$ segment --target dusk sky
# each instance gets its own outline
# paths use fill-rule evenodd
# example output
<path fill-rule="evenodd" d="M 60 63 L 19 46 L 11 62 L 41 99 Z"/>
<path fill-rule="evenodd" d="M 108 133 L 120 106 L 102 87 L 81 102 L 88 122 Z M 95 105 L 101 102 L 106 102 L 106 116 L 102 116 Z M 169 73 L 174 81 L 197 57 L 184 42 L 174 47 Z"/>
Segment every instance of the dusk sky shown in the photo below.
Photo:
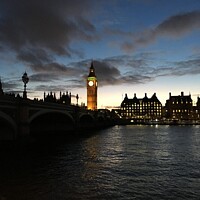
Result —
<path fill-rule="evenodd" d="M 0 75 L 3 86 L 4 92 L 13 92 L 22 94 L 23 88 L 22 75 L 26 71 L 30 78 L 27 88 L 29 98 L 43 98 L 43 92 L 55 92 L 59 98 L 59 91 L 65 92 L 69 91 L 74 95 L 79 94 L 79 102 L 87 103 L 86 80 L 91 62 L 93 60 L 99 85 L 98 92 L 98 109 L 107 106 L 119 106 L 126 92 L 131 99 L 136 92 L 138 98 L 143 98 L 146 92 L 149 98 L 155 93 L 160 101 L 164 105 L 169 96 L 169 91 L 174 95 L 180 95 L 182 90 L 187 95 L 191 94 L 194 103 L 200 91 L 200 0 L 84 0 L 0 0 Z"/>

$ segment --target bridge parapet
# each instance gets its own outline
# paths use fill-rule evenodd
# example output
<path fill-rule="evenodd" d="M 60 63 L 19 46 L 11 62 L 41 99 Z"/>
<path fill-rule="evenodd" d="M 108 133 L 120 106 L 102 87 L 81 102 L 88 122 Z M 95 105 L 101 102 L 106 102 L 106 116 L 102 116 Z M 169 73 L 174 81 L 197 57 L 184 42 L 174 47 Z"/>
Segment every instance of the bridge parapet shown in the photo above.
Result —
<path fill-rule="evenodd" d="M 11 132 L 12 137 L 9 138 L 16 139 L 22 137 L 30 136 L 30 133 L 37 129 L 37 131 L 52 130 L 56 132 L 57 130 L 66 131 L 70 131 L 94 128 L 100 127 L 105 125 L 110 117 L 108 110 L 100 110 L 96 111 L 88 110 L 84 108 L 78 106 L 47 102 L 30 100 L 31 99 L 24 99 L 11 96 L 0 96 L 0 125 L 8 126 L 4 128 L 3 131 L 0 131 L 0 140 L 6 136 L 2 136 L 2 132 L 6 132 Z"/>

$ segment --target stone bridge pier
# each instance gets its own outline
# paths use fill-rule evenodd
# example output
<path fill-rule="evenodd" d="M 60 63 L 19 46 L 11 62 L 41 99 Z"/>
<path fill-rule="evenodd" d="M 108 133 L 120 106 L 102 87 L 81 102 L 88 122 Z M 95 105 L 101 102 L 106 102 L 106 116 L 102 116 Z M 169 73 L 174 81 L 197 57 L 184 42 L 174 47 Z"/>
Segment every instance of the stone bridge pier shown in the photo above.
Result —
<path fill-rule="evenodd" d="M 18 112 L 19 118 L 15 120 L 17 120 L 18 128 L 18 137 L 26 137 L 30 135 L 30 131 L 29 118 L 29 106 L 26 102 L 22 102 L 21 104 L 20 102 L 19 109 L 19 114 Z"/>

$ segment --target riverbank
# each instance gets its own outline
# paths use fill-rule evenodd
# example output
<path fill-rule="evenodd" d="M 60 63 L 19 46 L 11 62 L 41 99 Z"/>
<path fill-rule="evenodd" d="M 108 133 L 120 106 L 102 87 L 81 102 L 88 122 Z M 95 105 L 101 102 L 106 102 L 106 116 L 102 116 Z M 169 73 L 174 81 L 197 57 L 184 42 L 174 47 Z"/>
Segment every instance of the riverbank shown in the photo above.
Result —
<path fill-rule="evenodd" d="M 133 119 L 121 119 L 117 121 L 116 124 L 121 125 L 200 125 L 200 121 L 192 120 L 147 120 L 141 119 L 137 120 Z"/>

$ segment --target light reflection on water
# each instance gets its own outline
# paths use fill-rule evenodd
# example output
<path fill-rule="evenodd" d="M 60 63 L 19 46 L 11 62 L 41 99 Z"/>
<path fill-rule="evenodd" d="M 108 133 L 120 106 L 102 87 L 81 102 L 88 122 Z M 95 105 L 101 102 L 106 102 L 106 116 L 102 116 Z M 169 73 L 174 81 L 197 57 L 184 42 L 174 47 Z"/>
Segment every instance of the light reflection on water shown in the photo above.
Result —
<path fill-rule="evenodd" d="M 31 200 L 36 199 L 98 199 L 193 199 L 199 199 L 200 193 L 200 126 L 116 126 L 114 127 L 100 131 L 92 136 L 68 142 L 67 141 L 59 142 L 38 143 L 28 147 L 15 151 L 1 152 L 0 178 L 0 199 L 27 199 Z"/>

